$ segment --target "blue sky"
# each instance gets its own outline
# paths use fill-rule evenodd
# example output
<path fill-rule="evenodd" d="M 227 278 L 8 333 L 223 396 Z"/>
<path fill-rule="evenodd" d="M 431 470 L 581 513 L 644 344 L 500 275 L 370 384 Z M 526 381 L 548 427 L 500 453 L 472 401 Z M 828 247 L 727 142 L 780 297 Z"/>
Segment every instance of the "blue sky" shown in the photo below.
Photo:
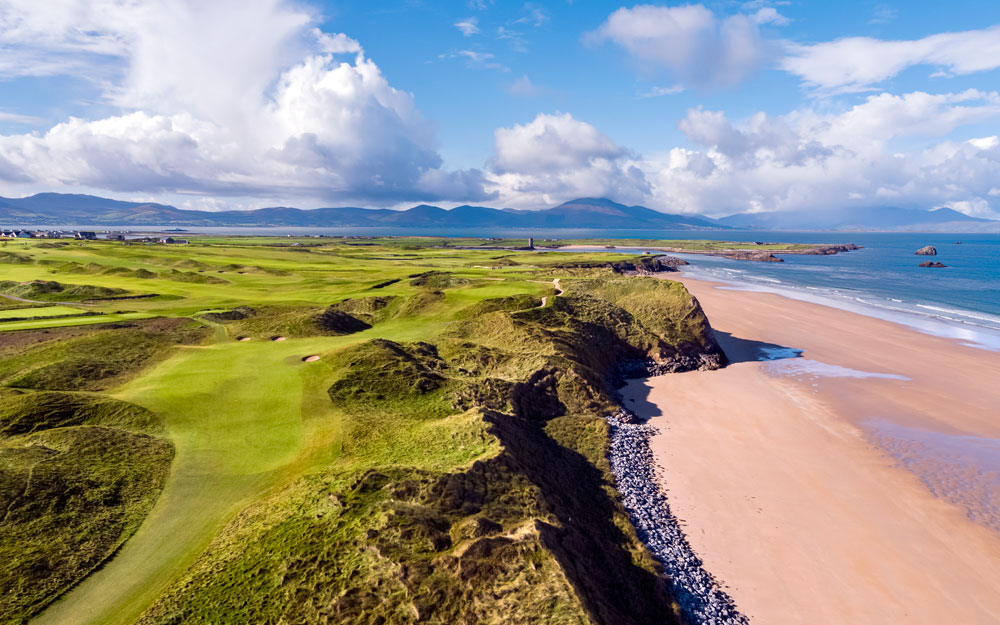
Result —
<path fill-rule="evenodd" d="M 949 206 L 970 214 L 1000 218 L 1000 94 L 1000 4 L 976 2 L 727 2 L 636 4 L 568 2 L 357 2 L 268 0 L 197 2 L 181 0 L 66 0 L 58 5 L 27 0 L 0 0 L 0 195 L 13 196 L 50 190 L 155 200 L 206 210 L 285 204 L 307 207 L 347 204 L 396 207 L 427 200 L 445 206 L 472 203 L 537 208 L 580 196 L 600 195 L 665 211 L 708 214 L 861 205 Z"/>
<path fill-rule="evenodd" d="M 616 9 L 626 4 L 563 1 L 544 3 L 501 2 L 477 11 L 466 2 L 440 3 L 389 2 L 379 11 L 343 3 L 324 3 L 327 30 L 344 30 L 360 41 L 395 86 L 414 93 L 422 111 L 437 122 L 443 153 L 454 166 L 479 166 L 491 147 L 492 133 L 482 131 L 530 119 L 539 112 L 565 111 L 596 126 L 622 144 L 642 153 L 687 143 L 675 124 L 691 106 L 724 110 L 733 118 L 747 117 L 760 110 L 779 115 L 809 104 L 837 110 L 864 99 L 863 93 L 817 104 L 794 76 L 766 67 L 735 88 L 702 88 L 660 97 L 639 96 L 675 84 L 668 72 L 644 71 L 613 46 L 585 44 L 583 35 L 594 30 Z M 1000 23 L 1000 3 L 966 2 L 910 2 L 894 4 L 849 0 L 842 2 L 800 2 L 775 6 L 792 23 L 763 29 L 773 37 L 808 43 L 857 36 L 891 39 L 916 39 L 939 32 L 967 30 Z M 942 81 L 927 78 L 934 70 L 916 66 L 883 85 L 892 92 L 940 89 Z M 1000 86 L 1000 73 L 951 78 L 947 90 Z M 492 55 L 500 70 L 458 58 L 441 59 L 439 55 L 462 50 Z M 705 3 L 719 15 L 741 12 L 742 2 Z M 511 86 L 525 76 L 538 92 L 528 97 L 511 93 Z M 466 37 L 453 24 L 469 17 L 477 18 L 479 33 Z M 546 20 L 537 26 L 516 21 L 530 18 L 532 9 L 542 10 Z M 500 28 L 519 33 L 518 42 L 497 37 Z M 421 36 L 393 35 L 418 32 Z"/>

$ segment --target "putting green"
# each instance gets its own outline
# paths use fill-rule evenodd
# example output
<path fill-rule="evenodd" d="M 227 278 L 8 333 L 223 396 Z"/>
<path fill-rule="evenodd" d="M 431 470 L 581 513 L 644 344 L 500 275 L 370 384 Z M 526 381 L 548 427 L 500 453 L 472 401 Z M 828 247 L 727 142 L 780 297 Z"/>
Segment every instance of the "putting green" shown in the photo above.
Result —
<path fill-rule="evenodd" d="M 340 428 L 325 394 L 331 372 L 324 362 L 301 363 L 301 356 L 321 352 L 364 339 L 358 335 L 257 343 L 222 342 L 206 347 L 179 348 L 177 354 L 143 377 L 118 390 L 114 396 L 152 409 L 163 417 L 177 451 L 164 492 L 142 526 L 113 559 L 31 622 L 43 625 L 127 624 L 135 620 L 180 573 L 187 569 L 231 517 L 266 490 L 281 485 L 315 467 L 330 464 L 340 452 Z"/>

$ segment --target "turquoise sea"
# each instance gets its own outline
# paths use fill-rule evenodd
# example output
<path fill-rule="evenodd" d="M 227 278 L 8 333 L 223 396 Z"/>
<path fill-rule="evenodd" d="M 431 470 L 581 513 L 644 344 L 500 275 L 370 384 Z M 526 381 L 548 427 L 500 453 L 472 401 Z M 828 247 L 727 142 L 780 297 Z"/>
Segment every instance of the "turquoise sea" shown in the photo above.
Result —
<path fill-rule="evenodd" d="M 762 241 L 856 243 L 865 249 L 828 256 L 785 256 L 783 263 L 748 262 L 701 255 L 683 256 L 692 264 L 688 271 L 691 276 L 731 283 L 734 287 L 775 292 L 794 298 L 826 304 L 906 324 L 921 331 L 954 338 L 975 346 L 1000 350 L 1000 234 L 963 235 L 896 233 L 754 233 L 726 233 L 725 238 Z M 935 257 L 915 256 L 914 251 L 926 245 L 935 245 L 939 254 Z M 947 268 L 920 268 L 918 263 L 929 259 L 942 262 Z"/>

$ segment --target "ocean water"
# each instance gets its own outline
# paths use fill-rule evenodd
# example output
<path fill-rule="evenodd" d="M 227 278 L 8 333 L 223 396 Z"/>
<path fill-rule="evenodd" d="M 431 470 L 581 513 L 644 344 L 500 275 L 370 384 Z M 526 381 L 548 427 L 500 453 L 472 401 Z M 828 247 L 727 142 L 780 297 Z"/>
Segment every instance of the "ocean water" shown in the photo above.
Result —
<path fill-rule="evenodd" d="M 884 419 L 870 419 L 864 425 L 870 440 L 883 449 L 903 467 L 917 475 L 932 493 L 963 508 L 970 519 L 1000 532 L 1000 439 L 962 434 L 950 434 L 906 426 Z"/>
<path fill-rule="evenodd" d="M 787 232 L 736 231 L 723 233 L 685 232 L 644 232 L 643 237 L 690 239 L 710 237 L 731 240 L 797 243 L 856 243 L 864 249 L 828 256 L 786 255 L 783 263 L 740 261 L 713 256 L 676 254 L 691 263 L 684 271 L 693 277 L 725 283 L 734 289 L 773 292 L 797 299 L 828 305 L 904 324 L 926 333 L 952 338 L 972 346 L 1000 351 L 1000 234 Z M 926 245 L 934 245 L 938 251 L 937 257 L 916 256 L 913 252 Z M 948 268 L 922 268 L 917 265 L 926 259 L 945 263 Z M 622 252 L 642 250 L 619 248 Z M 607 231 L 592 236 L 609 236 Z"/>

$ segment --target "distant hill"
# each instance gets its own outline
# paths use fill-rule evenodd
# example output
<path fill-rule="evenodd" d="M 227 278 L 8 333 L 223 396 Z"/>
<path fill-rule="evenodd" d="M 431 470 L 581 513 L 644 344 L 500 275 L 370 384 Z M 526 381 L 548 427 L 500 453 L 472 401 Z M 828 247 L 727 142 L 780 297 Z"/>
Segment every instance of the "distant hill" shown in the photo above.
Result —
<path fill-rule="evenodd" d="M 502 228 L 547 229 L 563 228 L 596 229 L 723 230 L 728 229 L 797 230 L 858 230 L 968 232 L 1000 232 L 1000 221 L 973 218 L 946 207 L 930 211 L 897 207 L 849 208 L 821 211 L 791 211 L 733 215 L 720 219 L 664 213 L 642 206 L 627 206 L 605 198 L 581 198 L 544 210 L 524 210 L 465 205 L 450 209 L 421 204 L 405 210 L 372 209 L 357 207 L 335 207 L 304 210 L 290 207 L 271 207 L 254 210 L 211 212 L 181 209 L 158 203 L 130 202 L 78 194 L 41 193 L 25 198 L 0 198 L 0 226 L 59 226 L 78 225 L 139 227 L 144 226 L 199 227 L 226 226 L 347 227 Z"/>
<path fill-rule="evenodd" d="M 853 207 L 829 210 L 789 211 L 733 215 L 719 219 L 719 223 L 735 228 L 775 230 L 874 230 L 897 231 L 990 232 L 1000 231 L 1000 221 L 974 218 L 949 208 L 927 210 L 893 207 L 877 207 L 857 208 Z"/>
<path fill-rule="evenodd" d="M 352 207 L 323 208 L 306 210 L 287 207 L 275 207 L 244 211 L 209 212 L 180 209 L 162 204 L 119 201 L 87 195 L 43 193 L 24 198 L 0 198 L 0 226 L 36 225 L 43 226 L 79 225 L 162 226 L 214 226 L 395 227 L 490 228 L 596 228 L 723 229 L 728 227 L 706 218 L 668 214 L 640 206 L 626 206 L 607 199 L 584 198 L 571 201 L 550 209 L 530 211 L 464 205 L 448 210 L 428 205 L 419 205 L 403 211 Z"/>

